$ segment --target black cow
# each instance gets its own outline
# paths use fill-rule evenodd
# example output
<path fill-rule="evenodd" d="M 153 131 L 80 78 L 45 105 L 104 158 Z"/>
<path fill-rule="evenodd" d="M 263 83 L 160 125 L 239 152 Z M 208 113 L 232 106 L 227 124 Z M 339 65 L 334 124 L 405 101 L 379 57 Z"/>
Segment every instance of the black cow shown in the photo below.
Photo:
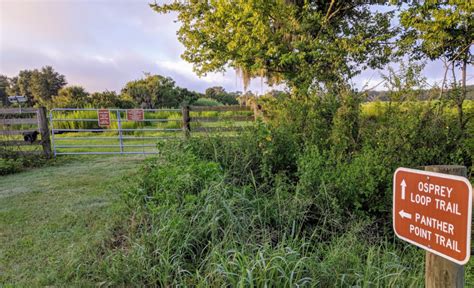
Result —
<path fill-rule="evenodd" d="M 31 132 L 24 132 L 23 135 L 24 141 L 30 143 L 30 144 L 34 143 L 37 139 L 37 137 L 39 134 L 39 132 L 38 131 L 35 131 Z"/>

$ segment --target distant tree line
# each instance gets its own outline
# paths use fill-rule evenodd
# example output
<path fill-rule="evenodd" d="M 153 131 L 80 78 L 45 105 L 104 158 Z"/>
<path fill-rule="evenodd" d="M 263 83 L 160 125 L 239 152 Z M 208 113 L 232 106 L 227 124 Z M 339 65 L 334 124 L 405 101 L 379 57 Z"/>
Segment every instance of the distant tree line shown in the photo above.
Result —
<path fill-rule="evenodd" d="M 379 101 L 391 101 L 391 91 L 384 90 L 382 91 L 367 91 L 367 95 L 366 102 Z M 437 99 L 439 95 L 439 88 L 435 88 L 433 89 L 422 89 L 416 91 L 416 100 L 430 100 Z M 466 100 L 474 100 L 474 85 L 466 85 Z"/>
<path fill-rule="evenodd" d="M 5 107 L 12 105 L 8 101 L 8 96 L 18 95 L 27 96 L 26 106 L 66 107 L 80 108 L 85 107 L 129 108 L 138 107 L 149 109 L 178 107 L 184 103 L 203 105 L 233 105 L 238 104 L 238 97 L 243 94 L 239 92 L 227 92 L 223 87 L 217 86 L 206 89 L 204 94 L 177 86 L 172 78 L 159 75 L 145 74 L 143 78 L 126 83 L 120 93 L 113 91 L 108 91 L 89 93 L 83 87 L 74 85 L 68 86 L 65 76 L 57 72 L 50 66 L 46 66 L 40 69 L 28 70 L 21 70 L 18 75 L 10 78 L 4 75 L 0 75 L 0 105 Z"/>
<path fill-rule="evenodd" d="M 227 92 L 222 86 L 216 86 L 205 89 L 205 93 L 201 93 L 177 86 L 172 78 L 159 75 L 145 74 L 143 78 L 126 83 L 120 92 L 108 91 L 89 93 L 83 87 L 75 85 L 67 86 L 66 77 L 56 71 L 50 66 L 46 66 L 40 69 L 28 70 L 21 70 L 18 75 L 10 78 L 4 75 L 0 75 L 0 106 L 6 107 L 12 105 L 8 101 L 8 96 L 18 95 L 27 96 L 26 106 L 41 106 L 62 108 L 69 107 L 79 108 L 84 107 L 129 108 L 139 107 L 149 109 L 168 107 L 178 107 L 184 103 L 203 106 L 232 105 L 241 104 L 245 105 L 250 104 L 248 100 L 254 98 L 255 94 L 250 91 L 243 93 L 239 91 L 233 92 Z M 367 101 L 389 101 L 389 91 L 367 91 Z M 419 100 L 433 99 L 438 92 L 433 89 L 419 90 L 416 97 Z M 265 96 L 280 97 L 285 97 L 289 95 L 283 91 L 273 90 Z M 474 99 L 474 85 L 466 85 L 467 92 L 466 99 Z"/>

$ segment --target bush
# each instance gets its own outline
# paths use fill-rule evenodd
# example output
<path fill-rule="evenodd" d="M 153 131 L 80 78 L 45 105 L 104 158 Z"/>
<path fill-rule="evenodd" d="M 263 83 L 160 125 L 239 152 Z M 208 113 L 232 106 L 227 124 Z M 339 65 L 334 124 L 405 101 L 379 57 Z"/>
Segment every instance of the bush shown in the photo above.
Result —
<path fill-rule="evenodd" d="M 10 159 L 0 158 L 0 175 L 4 175 L 11 174 L 21 171 L 23 168 L 23 164 L 21 160 L 17 159 Z"/>
<path fill-rule="evenodd" d="M 0 149 L 0 153 L 8 153 L 0 156 L 0 175 L 4 175 L 16 173 L 23 171 L 28 168 L 39 167 L 46 163 L 46 159 L 42 157 L 35 156 L 31 156 L 26 154 L 23 155 L 15 153 L 14 156 L 10 155 L 8 151 Z M 18 152 L 17 150 L 13 152 Z"/>
<path fill-rule="evenodd" d="M 93 249 L 90 265 L 80 265 L 74 270 L 108 286 L 144 285 L 149 286 L 270 286 L 274 287 L 299 285 L 331 287 L 350 286 L 420 286 L 423 266 L 411 263 L 421 263 L 422 254 L 412 249 L 400 251 L 391 242 L 377 236 L 376 227 L 368 221 L 329 219 L 338 224 L 337 233 L 328 232 L 320 222 L 314 222 L 312 208 L 320 202 L 312 200 L 314 195 L 294 186 L 292 180 L 282 174 L 273 177 L 271 186 L 257 181 L 246 181 L 235 183 L 234 175 L 228 175 L 221 163 L 232 169 L 242 169 L 247 167 L 234 165 L 236 161 L 227 158 L 231 152 L 217 162 L 202 159 L 209 144 L 204 144 L 199 151 L 195 143 L 170 143 L 159 146 L 164 155 L 158 159 L 148 160 L 137 177 L 130 180 L 129 185 L 122 187 L 124 200 L 127 205 L 129 220 L 98 252 Z M 213 143 L 220 141 L 212 138 Z"/>
<path fill-rule="evenodd" d="M 182 148 L 187 150 L 201 159 L 207 161 L 212 161 L 218 163 L 226 173 L 228 178 L 231 182 L 243 185 L 252 183 L 256 180 L 253 178 L 261 175 L 260 171 L 262 168 L 261 164 L 262 154 L 258 147 L 261 140 L 262 142 L 262 135 L 257 128 L 251 128 L 253 133 L 246 133 L 241 137 L 230 138 L 208 135 L 206 137 L 198 138 L 191 138 L 183 144 Z"/>
<path fill-rule="evenodd" d="M 391 182 L 391 178 L 394 168 L 386 165 L 375 151 L 370 149 L 365 149 L 356 155 L 349 161 L 340 161 L 328 162 L 327 159 L 332 157 L 321 153 L 313 148 L 309 148 L 307 153 L 301 156 L 300 161 L 300 188 L 306 190 L 317 190 L 322 186 L 327 192 L 327 196 L 323 196 L 329 199 L 332 211 L 344 211 L 345 216 L 349 213 L 356 213 L 362 216 L 375 216 L 385 218 L 390 210 Z M 317 199 L 320 195 L 314 195 Z"/>
<path fill-rule="evenodd" d="M 472 167 L 472 153 L 469 149 L 473 137 L 465 137 L 463 141 L 459 141 L 462 137 L 452 111 L 440 102 L 415 102 L 371 103 L 367 104 L 370 109 L 361 107 L 361 102 L 354 93 L 346 92 L 337 97 L 327 94 L 319 98 L 303 99 L 274 99 L 270 102 L 265 100 L 268 106 L 264 108 L 272 139 L 262 153 L 271 155 L 267 160 L 272 161 L 286 160 L 287 162 L 277 170 L 270 170 L 272 174 L 284 171 L 288 175 L 294 175 L 295 163 L 298 162 L 297 175 L 291 178 L 297 182 L 299 192 L 308 191 L 318 200 L 319 188 L 323 187 L 328 194 L 323 198 L 332 203 L 334 211 L 344 211 L 370 217 L 382 218 L 386 220 L 390 207 L 392 174 L 398 166 L 417 168 L 425 165 L 452 164 Z M 280 147 L 273 152 L 273 144 Z M 379 110 L 373 111 L 374 106 Z M 273 163 L 272 167 L 279 167 Z"/>
<path fill-rule="evenodd" d="M 375 104 L 380 110 L 364 114 L 360 99 L 350 92 L 341 96 L 325 95 L 319 98 L 275 100 L 267 110 L 264 106 L 265 120 L 232 137 L 193 137 L 182 141 L 162 142 L 157 145 L 162 156 L 145 164 L 138 179 L 130 179 L 130 185 L 123 188 L 123 199 L 127 206 L 127 225 L 118 224 L 121 232 L 104 245 L 105 249 L 93 250 L 91 266 L 80 266 L 78 271 L 97 280 L 107 279 L 106 285 L 117 286 L 141 285 L 156 286 L 239 286 L 404 287 L 417 287 L 423 284 L 423 252 L 398 242 L 392 232 L 390 219 L 392 174 L 399 165 L 414 168 L 429 164 L 458 164 L 471 165 L 471 155 L 461 140 L 462 133 L 456 128 L 455 118 L 435 102 Z M 96 255 L 103 255 L 96 261 Z"/>
<path fill-rule="evenodd" d="M 192 104 L 195 106 L 220 106 L 225 105 L 220 102 L 216 100 L 209 98 L 199 98 Z"/>

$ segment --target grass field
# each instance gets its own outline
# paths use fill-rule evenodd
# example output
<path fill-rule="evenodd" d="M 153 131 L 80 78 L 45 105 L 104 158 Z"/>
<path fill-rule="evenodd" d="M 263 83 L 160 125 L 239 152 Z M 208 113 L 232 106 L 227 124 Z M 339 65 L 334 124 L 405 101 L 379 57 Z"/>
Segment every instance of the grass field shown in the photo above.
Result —
<path fill-rule="evenodd" d="M 33 169 L 22 173 L 0 177 L 0 284 L 28 287 L 59 285 L 70 271 L 72 262 L 81 251 L 87 246 L 95 245 L 103 239 L 115 219 L 117 206 L 111 205 L 118 196 L 113 186 L 124 176 L 134 173 L 144 156 L 114 157 L 83 157 L 77 158 L 61 158 L 47 167 Z"/>

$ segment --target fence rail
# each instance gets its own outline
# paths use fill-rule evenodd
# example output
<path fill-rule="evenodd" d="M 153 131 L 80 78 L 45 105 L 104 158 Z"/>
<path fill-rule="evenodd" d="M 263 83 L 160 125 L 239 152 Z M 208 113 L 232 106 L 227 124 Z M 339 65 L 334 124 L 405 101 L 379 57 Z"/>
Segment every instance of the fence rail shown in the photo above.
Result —
<path fill-rule="evenodd" d="M 4 119 L 0 119 L 0 124 L 6 125 L 25 124 L 36 124 L 38 123 L 38 119 L 36 118 L 2 118 Z"/>
<path fill-rule="evenodd" d="M 32 144 L 28 142 L 24 141 L 16 140 L 3 140 L 1 141 L 0 142 L 0 147 L 11 146 L 28 146 Z"/>
<path fill-rule="evenodd" d="M 230 116 L 226 117 L 192 117 L 191 119 L 192 121 L 201 122 L 213 122 L 232 121 L 252 121 L 254 120 L 254 116 Z"/>
<path fill-rule="evenodd" d="M 190 110 L 193 111 L 250 111 L 250 107 L 246 106 L 234 105 L 230 105 L 226 106 L 189 106 Z"/>
<path fill-rule="evenodd" d="M 194 106 L 184 106 L 182 110 L 183 118 L 183 131 L 187 137 L 191 136 L 191 133 L 197 132 L 212 133 L 232 132 L 236 133 L 242 130 L 246 123 L 253 121 L 255 117 L 250 107 L 237 105 L 230 105 L 228 106 L 216 106 L 212 107 Z M 213 124 L 216 123 L 221 125 L 215 126 L 204 126 L 205 123 Z M 243 115 L 237 115 L 234 113 L 243 113 Z M 209 116 L 208 113 L 215 113 Z M 232 125 L 227 125 L 230 123 L 235 123 Z M 231 112 L 231 115 L 225 114 Z"/>
<path fill-rule="evenodd" d="M 24 130 L 0 130 L 0 135 L 22 135 L 26 133 L 32 133 L 38 130 L 34 129 L 26 129 Z"/>
<path fill-rule="evenodd" d="M 0 109 L 0 157 L 7 157 L 16 156 L 17 154 L 26 155 L 30 154 L 33 155 L 42 154 L 47 157 L 51 157 L 50 135 L 48 127 L 48 121 L 46 115 L 46 110 L 43 106 L 42 108 L 12 108 Z M 35 150 L 34 148 L 42 145 L 42 151 Z"/>
<path fill-rule="evenodd" d="M 38 110 L 39 109 L 33 108 L 4 108 L 0 109 L 0 115 L 3 114 L 37 114 Z"/>

